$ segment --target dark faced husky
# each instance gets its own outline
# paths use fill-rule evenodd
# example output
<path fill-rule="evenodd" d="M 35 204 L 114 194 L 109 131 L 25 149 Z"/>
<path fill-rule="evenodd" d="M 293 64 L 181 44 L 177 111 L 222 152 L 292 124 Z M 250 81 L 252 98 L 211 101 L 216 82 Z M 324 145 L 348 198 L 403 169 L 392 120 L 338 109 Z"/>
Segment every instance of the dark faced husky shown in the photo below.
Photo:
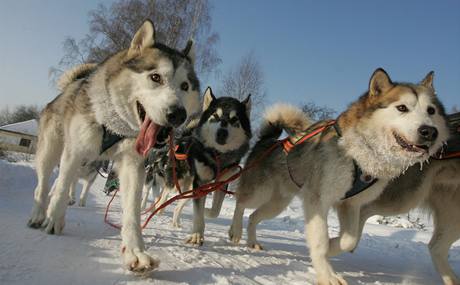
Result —
<path fill-rule="evenodd" d="M 319 284 L 346 284 L 345 280 L 336 274 L 328 260 L 329 248 L 327 222 L 328 209 L 346 202 L 350 205 L 346 219 L 359 219 L 359 210 L 361 205 L 376 199 L 390 181 L 397 177 L 415 163 L 422 163 L 438 150 L 449 137 L 443 108 L 436 97 L 432 84 L 432 72 L 420 84 L 398 83 L 392 82 L 384 70 L 378 68 L 371 77 L 368 91 L 339 116 L 335 124 L 306 142 L 296 146 L 286 155 L 281 147 L 276 149 L 252 169 L 241 176 L 237 190 L 237 203 L 229 236 L 235 243 L 241 239 L 243 212 L 245 208 L 257 208 L 255 212 L 250 215 L 248 226 L 248 246 L 260 248 L 256 240 L 256 225 L 262 220 L 275 217 L 286 207 L 295 195 L 299 195 L 304 203 L 306 237 L 310 250 L 310 254 Z M 300 110 L 292 107 L 276 106 L 267 112 L 260 133 L 260 139 L 249 155 L 247 163 L 255 160 L 276 142 L 283 129 L 294 135 L 302 134 L 310 123 Z M 368 189 L 344 201 L 347 193 L 351 190 L 357 173 L 356 169 L 360 169 L 364 178 L 374 181 Z M 314 129 L 326 123 L 319 122 L 309 128 Z M 346 232 L 347 220 L 340 221 Z"/>
<path fill-rule="evenodd" d="M 177 162 L 177 175 L 182 189 L 188 190 L 192 186 L 196 188 L 206 183 L 216 180 L 219 171 L 238 164 L 249 148 L 249 142 L 251 137 L 250 116 L 250 96 L 241 102 L 233 97 L 215 97 L 209 87 L 204 94 L 203 113 L 195 125 L 192 124 L 176 142 L 187 155 L 187 162 Z M 192 234 L 186 242 L 200 245 L 204 242 L 204 211 L 205 197 L 194 201 L 194 214 Z M 157 163 L 156 175 L 163 179 L 163 192 L 159 204 L 163 203 L 170 192 L 176 192 L 172 179 L 170 162 L 168 157 L 161 166 Z M 174 219 L 178 226 L 178 216 L 186 201 L 182 199 L 176 209 Z M 226 193 L 217 190 L 213 196 L 221 203 Z M 218 180 L 224 180 L 235 173 L 231 171 L 221 176 Z M 167 150 L 163 150 L 163 158 L 168 156 Z"/>
<path fill-rule="evenodd" d="M 199 84 L 193 68 L 193 47 L 189 43 L 184 51 L 178 51 L 156 42 L 153 24 L 147 20 L 134 35 L 129 48 L 110 57 L 87 74 L 79 71 L 80 76 L 74 76 L 61 94 L 45 107 L 40 120 L 36 168 L 38 179 L 38 184 L 35 190 L 35 202 L 28 225 L 33 228 L 44 227 L 48 234 L 59 234 L 63 231 L 65 214 L 69 198 L 68 190 L 78 174 L 79 167 L 95 160 L 114 160 L 118 168 L 122 193 L 123 214 L 121 231 L 123 264 L 132 271 L 147 271 L 156 267 L 159 263 L 146 253 L 140 227 L 140 203 L 142 186 L 144 179 L 144 155 L 156 144 L 157 140 L 167 129 L 180 126 L 190 114 L 199 110 Z M 48 205 L 47 198 L 50 173 L 58 163 L 60 168 L 55 191 Z"/>

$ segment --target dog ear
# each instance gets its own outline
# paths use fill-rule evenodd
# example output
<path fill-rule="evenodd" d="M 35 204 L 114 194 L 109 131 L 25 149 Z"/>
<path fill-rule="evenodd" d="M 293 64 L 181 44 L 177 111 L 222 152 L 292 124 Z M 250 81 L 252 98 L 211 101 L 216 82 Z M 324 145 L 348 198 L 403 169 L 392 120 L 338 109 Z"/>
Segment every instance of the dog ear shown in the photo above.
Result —
<path fill-rule="evenodd" d="M 204 95 L 203 102 L 203 111 L 207 110 L 211 104 L 212 101 L 216 99 L 212 92 L 212 91 L 211 87 L 207 87 L 207 88 Z"/>
<path fill-rule="evenodd" d="M 193 40 L 191 38 L 187 43 L 186 47 L 184 48 L 182 52 L 185 56 L 189 58 L 192 64 L 196 63 L 195 62 L 195 45 Z"/>
<path fill-rule="evenodd" d="M 241 102 L 245 105 L 246 109 L 246 116 L 247 114 L 248 118 L 250 118 L 251 106 L 251 94 L 250 94 Z"/>
<path fill-rule="evenodd" d="M 154 42 L 155 32 L 153 23 L 149 20 L 146 20 L 138 30 L 134 36 L 131 42 L 130 47 L 128 51 L 128 58 L 131 58 L 142 53 L 146 48 L 153 46 Z"/>
<path fill-rule="evenodd" d="M 421 85 L 427 88 L 435 90 L 434 89 L 433 85 L 434 75 L 434 71 L 430 71 L 421 82 L 420 85 Z"/>
<path fill-rule="evenodd" d="M 380 68 L 376 69 L 371 77 L 369 84 L 369 95 L 372 96 L 377 96 L 387 91 L 392 87 L 393 87 L 393 84 L 389 76 L 384 69 Z"/>

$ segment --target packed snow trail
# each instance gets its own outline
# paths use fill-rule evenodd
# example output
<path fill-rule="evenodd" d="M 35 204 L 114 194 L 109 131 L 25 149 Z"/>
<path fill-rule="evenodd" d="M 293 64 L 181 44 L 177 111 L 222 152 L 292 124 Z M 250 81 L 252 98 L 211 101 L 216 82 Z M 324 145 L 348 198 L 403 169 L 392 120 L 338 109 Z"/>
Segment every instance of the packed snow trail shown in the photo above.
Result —
<path fill-rule="evenodd" d="M 53 236 L 26 227 L 33 201 L 33 191 L 36 182 L 35 173 L 30 163 L 10 163 L 0 159 L 0 284 L 54 285 L 69 284 L 272 284 L 314 284 L 314 275 L 304 240 L 301 202 L 296 200 L 277 218 L 260 224 L 258 231 L 259 240 L 264 247 L 265 251 L 253 251 L 242 245 L 237 246 L 228 242 L 227 234 L 233 212 L 234 200 L 227 197 L 220 218 L 206 220 L 205 243 L 202 247 L 195 247 L 184 243 L 191 226 L 191 203 L 186 206 L 182 220 L 182 229 L 176 229 L 171 226 L 173 205 L 166 209 L 163 215 L 154 217 L 144 232 L 147 251 L 161 261 L 160 267 L 147 276 L 135 275 L 121 268 L 120 255 L 120 236 L 118 231 L 103 222 L 104 211 L 109 198 L 101 191 L 105 180 L 98 178 L 90 191 L 87 208 L 72 206 L 68 208 L 63 236 Z M 357 250 L 352 254 L 345 254 L 332 259 L 333 266 L 352 284 L 441 284 L 441 280 L 434 269 L 426 245 L 431 235 L 431 227 L 426 231 L 396 228 L 384 225 L 368 224 Z M 450 252 L 450 261 L 456 271 L 460 273 L 460 243 L 456 242 Z M 110 217 L 113 221 L 120 221 L 119 199 L 115 200 Z M 338 227 L 335 217 L 331 214 L 331 234 L 337 234 Z"/>

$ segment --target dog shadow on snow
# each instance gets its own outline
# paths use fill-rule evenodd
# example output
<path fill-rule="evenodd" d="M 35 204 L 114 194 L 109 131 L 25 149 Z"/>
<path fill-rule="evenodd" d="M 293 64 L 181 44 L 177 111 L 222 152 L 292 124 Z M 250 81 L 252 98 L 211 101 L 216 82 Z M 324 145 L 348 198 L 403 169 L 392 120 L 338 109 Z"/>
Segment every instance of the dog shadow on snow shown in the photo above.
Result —
<path fill-rule="evenodd" d="M 200 259 L 198 267 L 180 267 L 180 260 L 177 269 L 162 270 L 162 266 L 143 278 L 161 281 L 184 282 L 191 284 L 214 283 L 218 275 L 228 278 L 230 282 L 235 274 L 251 280 L 261 275 L 282 276 L 294 270 L 301 273 L 297 277 L 301 283 L 306 281 L 306 275 L 310 276 L 311 264 L 303 233 L 288 237 L 284 234 L 290 231 L 299 230 L 299 223 L 287 223 L 283 217 L 261 223 L 258 227 L 258 239 L 264 247 L 264 251 L 254 251 L 245 247 L 246 230 L 244 230 L 242 244 L 234 245 L 227 239 L 227 232 L 231 222 L 229 218 L 208 219 L 207 223 L 218 227 L 219 233 L 207 231 L 205 245 L 199 248 L 183 243 L 189 234 L 191 214 L 186 213 L 182 214 L 183 228 L 179 229 L 165 227 L 164 223 L 171 220 L 172 212 L 168 210 L 163 213 L 161 230 L 157 229 L 154 218 L 149 226 L 151 230 L 144 236 L 149 253 L 158 258 L 158 250 L 168 253 L 173 248 L 178 248 L 186 254 L 188 250 L 193 251 L 188 259 L 192 259 L 197 250 L 214 260 L 213 253 L 218 264 L 221 258 L 232 266 L 207 264 Z M 415 231 L 396 231 L 392 236 L 384 237 L 364 235 L 360 244 L 354 253 L 348 253 L 330 259 L 334 268 L 344 276 L 350 284 L 371 283 L 379 282 L 400 283 L 407 281 L 418 284 L 442 283 L 432 265 L 426 244 L 413 242 Z M 88 256 L 96 262 L 106 278 L 122 281 L 132 281 L 139 280 L 140 276 L 128 274 L 121 269 L 118 251 L 95 247 Z M 85 225 L 85 240 L 90 244 L 92 239 L 98 240 L 102 238 L 114 244 L 114 248 L 118 249 L 120 242 L 119 231 L 106 226 L 101 232 L 100 224 L 89 223 Z M 411 249 L 426 251 L 414 256 L 405 257 L 407 250 L 401 255 L 401 249 L 411 242 L 419 244 Z M 70 225 L 76 223 L 70 218 L 65 235 L 83 235 Z M 90 213 L 91 217 L 78 216 L 78 220 L 103 219 L 103 213 Z M 265 264 L 271 257 L 286 262 L 285 264 Z M 458 257 L 460 252 L 459 247 L 453 247 Z M 91 191 L 88 203 L 91 205 Z M 247 217 L 243 225 L 247 226 Z M 255 262 L 249 261 L 254 256 Z M 399 245 L 398 240 L 404 240 Z M 456 257 L 455 264 L 459 263 Z M 85 246 L 93 247 L 87 243 Z"/>
<path fill-rule="evenodd" d="M 231 221 L 225 218 L 209 219 L 208 222 L 224 227 L 225 232 L 217 236 L 212 232 L 206 232 L 207 239 L 202 247 L 198 248 L 184 244 L 184 240 L 188 235 L 189 220 L 192 215 L 182 214 L 186 227 L 179 230 L 171 228 L 171 232 L 177 232 L 174 237 L 161 238 L 159 242 L 150 244 L 151 248 L 181 247 L 185 251 L 189 248 L 199 250 L 207 255 L 217 254 L 217 258 L 221 257 L 229 257 L 237 263 L 254 256 L 255 262 L 250 262 L 244 266 L 224 266 L 220 265 L 195 268 L 187 268 L 175 270 L 161 270 L 161 265 L 158 272 L 154 273 L 154 279 L 166 281 L 178 281 L 189 280 L 192 284 L 209 283 L 216 282 L 216 275 L 228 277 L 238 274 L 252 280 L 261 275 L 282 276 L 293 270 L 304 272 L 299 275 L 299 281 L 305 282 L 305 276 L 311 267 L 311 263 L 303 234 L 298 235 L 298 237 L 285 237 L 285 232 L 291 229 L 289 225 L 276 231 L 275 226 L 282 224 L 285 218 L 278 218 L 259 225 L 258 238 L 265 250 L 255 251 L 245 247 L 246 234 L 244 230 L 242 245 L 233 245 L 225 236 Z M 350 284 L 356 284 L 382 282 L 395 283 L 411 282 L 417 284 L 442 283 L 431 262 L 426 244 L 412 241 L 415 232 L 409 231 L 402 233 L 398 231 L 393 236 L 387 237 L 371 236 L 364 234 L 362 244 L 352 253 L 347 253 L 330 259 L 336 271 L 342 274 Z M 258 262 L 275 258 L 284 261 L 289 261 L 284 264 L 262 264 Z M 411 245 L 408 258 L 406 249 L 401 254 L 401 247 L 405 247 L 405 243 L 416 243 L 416 246 Z M 402 245 L 391 240 L 405 239 Z M 424 248 L 426 252 L 416 253 Z M 165 212 L 165 216 L 170 216 L 170 212 Z M 269 229 L 269 233 L 261 231 Z M 245 226 L 248 221 L 245 217 Z M 156 237 L 161 237 L 159 233 Z M 189 276 L 193 276 L 191 281 Z M 371 245 L 379 245 L 375 247 Z"/>

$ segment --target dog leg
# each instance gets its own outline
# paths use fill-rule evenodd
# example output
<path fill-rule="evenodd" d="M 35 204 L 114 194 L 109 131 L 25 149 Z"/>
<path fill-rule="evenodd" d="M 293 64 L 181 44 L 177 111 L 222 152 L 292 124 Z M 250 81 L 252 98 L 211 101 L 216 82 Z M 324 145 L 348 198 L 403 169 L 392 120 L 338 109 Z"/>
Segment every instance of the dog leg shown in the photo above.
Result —
<path fill-rule="evenodd" d="M 215 191 L 213 194 L 212 208 L 210 209 L 205 208 L 205 216 L 208 218 L 217 218 L 220 212 L 226 193 L 222 191 Z M 226 190 L 228 187 L 228 185 L 226 185 L 225 188 Z"/>
<path fill-rule="evenodd" d="M 337 214 L 339 219 L 340 227 L 340 232 L 339 237 L 333 238 L 329 240 L 329 247 L 328 256 L 335 256 L 345 252 L 349 252 L 353 250 L 356 246 L 359 240 L 360 236 L 360 207 L 347 204 L 346 201 L 337 207 Z"/>
<path fill-rule="evenodd" d="M 71 183 L 71 184 L 69 192 L 69 196 L 68 205 L 72 205 L 75 204 L 76 200 L 75 194 L 76 190 L 76 187 L 79 179 L 77 177 L 73 183 Z"/>
<path fill-rule="evenodd" d="M 161 193 L 156 202 L 156 206 L 158 207 L 166 202 L 169 196 L 170 192 L 173 192 L 175 188 L 170 188 L 165 185 L 163 187 L 163 191 L 161 191 Z M 158 214 L 163 214 L 163 213 L 165 209 L 165 207 L 158 212 Z"/>
<path fill-rule="evenodd" d="M 304 204 L 304 209 L 306 225 L 305 227 L 307 244 L 309 246 L 312 263 L 317 275 L 318 284 L 323 285 L 343 285 L 347 283 L 342 277 L 335 273 L 327 258 L 329 243 L 328 228 L 327 221 L 328 207 L 321 205 L 319 199 L 313 199 L 309 197 L 305 197 Z"/>
<path fill-rule="evenodd" d="M 180 199 L 174 210 L 172 226 L 176 228 L 181 228 L 180 219 L 183 209 L 187 203 L 190 199 Z M 182 188 L 188 190 L 192 190 L 192 184 L 193 180 L 191 177 L 187 177 L 183 179 Z"/>
<path fill-rule="evenodd" d="M 291 201 L 293 197 L 275 197 L 270 200 L 257 209 L 250 215 L 247 229 L 248 237 L 247 243 L 248 247 L 253 248 L 257 250 L 262 250 L 263 248 L 257 241 L 256 228 L 259 223 L 264 220 L 271 219 L 279 215 L 288 205 Z"/>
<path fill-rule="evenodd" d="M 232 224 L 229 230 L 229 238 L 234 244 L 238 244 L 240 241 L 242 236 L 242 232 L 243 218 L 245 207 L 237 200 L 232 221 Z"/>
<path fill-rule="evenodd" d="M 453 243 L 460 238 L 460 226 L 453 223 L 451 213 L 444 213 L 442 209 L 441 211 L 435 211 L 434 216 L 434 222 L 435 226 L 433 235 L 429 243 L 429 248 L 432 260 L 437 270 L 441 276 L 445 285 L 460 285 L 460 280 L 454 272 L 448 262 L 448 251 Z"/>
<path fill-rule="evenodd" d="M 143 196 L 141 204 L 141 209 L 145 209 L 147 204 L 148 197 L 150 193 L 152 185 L 148 184 L 149 183 L 144 183 L 143 188 Z"/>
<path fill-rule="evenodd" d="M 201 246 L 203 244 L 204 240 L 204 231 L 205 227 L 204 218 L 204 211 L 205 201 L 206 197 L 204 197 L 197 199 L 193 199 L 193 210 L 194 214 L 193 221 L 193 227 L 191 236 L 187 239 L 187 243 L 193 244 Z"/>
<path fill-rule="evenodd" d="M 140 225 L 140 208 L 142 187 L 145 177 L 143 162 L 141 157 L 127 150 L 119 163 L 119 173 L 122 204 L 122 227 L 121 231 L 122 243 L 122 257 L 124 266 L 132 271 L 139 272 L 144 272 L 152 270 L 158 266 L 159 262 L 145 253 L 145 248 Z"/>
<path fill-rule="evenodd" d="M 96 173 L 92 175 L 94 176 L 88 178 L 84 180 L 82 191 L 80 195 L 79 202 L 79 206 L 81 207 L 85 207 L 89 190 L 94 182 L 97 176 L 97 173 Z"/>
<path fill-rule="evenodd" d="M 31 217 L 27 223 L 30 228 L 40 228 L 46 217 L 46 211 L 48 203 L 49 183 L 49 179 L 54 167 L 58 164 L 62 149 L 61 147 L 62 143 L 57 142 L 55 143 L 53 139 L 49 142 L 44 138 L 40 137 L 38 148 L 36 156 L 37 185 L 34 191 L 34 205 L 32 210 Z M 46 130 L 45 128 L 44 133 L 43 137 L 46 137 Z"/>
<path fill-rule="evenodd" d="M 211 209 L 205 209 L 205 216 L 208 218 L 216 218 L 219 216 L 222 205 L 226 195 L 227 194 L 223 191 L 215 191 L 213 194 L 213 198 L 212 205 Z M 219 181 L 224 181 L 226 180 L 237 173 L 238 173 L 239 169 L 240 168 L 234 168 L 229 171 L 221 176 L 218 180 Z M 224 186 L 226 191 L 227 189 L 228 191 L 228 184 Z"/>
<path fill-rule="evenodd" d="M 172 223 L 173 227 L 178 228 L 182 227 L 181 226 L 180 221 L 181 214 L 184 207 L 190 199 L 181 199 L 175 207 L 173 215 L 173 221 Z"/>
<path fill-rule="evenodd" d="M 72 153 L 72 149 L 66 148 L 63 152 L 60 163 L 60 168 L 59 175 L 57 179 L 54 192 L 51 198 L 47 213 L 47 217 L 42 226 L 45 227 L 45 231 L 49 234 L 60 234 L 64 228 L 65 222 L 65 214 L 69 201 L 69 189 L 71 186 L 77 179 L 78 168 L 82 163 L 81 159 L 82 155 L 78 153 Z"/>

